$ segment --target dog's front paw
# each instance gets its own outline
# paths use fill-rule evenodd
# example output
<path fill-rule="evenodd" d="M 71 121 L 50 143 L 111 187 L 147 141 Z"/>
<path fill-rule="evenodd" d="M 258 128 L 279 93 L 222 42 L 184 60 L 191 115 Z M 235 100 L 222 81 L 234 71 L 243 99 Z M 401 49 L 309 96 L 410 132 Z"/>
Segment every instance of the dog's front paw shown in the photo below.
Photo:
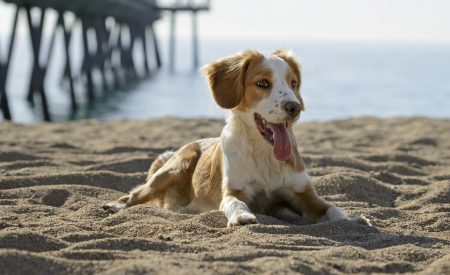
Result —
<path fill-rule="evenodd" d="M 363 215 L 359 215 L 361 216 L 355 218 L 349 219 L 353 222 L 364 225 L 371 226 L 372 226 L 372 224 L 370 220 L 371 219 L 369 219 Z"/>
<path fill-rule="evenodd" d="M 103 209 L 107 212 L 111 214 L 117 213 L 118 212 L 126 208 L 126 204 L 125 203 L 111 202 L 102 206 Z"/>
<path fill-rule="evenodd" d="M 258 222 L 255 215 L 254 215 L 250 213 L 241 213 L 239 214 L 233 215 L 229 220 L 227 226 L 227 227 L 231 227 L 243 225 L 252 224 L 257 224 Z"/>

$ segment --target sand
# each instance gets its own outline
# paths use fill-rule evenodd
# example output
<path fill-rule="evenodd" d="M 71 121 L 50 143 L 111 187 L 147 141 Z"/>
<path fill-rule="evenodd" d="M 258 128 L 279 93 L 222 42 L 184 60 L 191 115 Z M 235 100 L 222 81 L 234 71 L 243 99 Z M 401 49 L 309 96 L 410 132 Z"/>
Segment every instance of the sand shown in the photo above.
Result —
<path fill-rule="evenodd" d="M 101 205 L 116 198 L 145 179 L 148 166 L 157 154 L 195 139 L 219 135 L 224 122 L 211 120 L 185 120 L 166 118 L 151 121 L 123 121 L 115 122 L 83 121 L 60 124 L 43 124 L 28 126 L 0 122 L 0 274 L 131 274 L 154 273 L 166 274 L 269 273 L 343 274 L 356 273 L 403 273 L 450 274 L 450 121 L 420 118 L 399 118 L 385 119 L 363 118 L 323 123 L 302 123 L 295 128 L 301 151 L 318 192 L 353 216 L 364 214 L 373 221 L 373 228 L 344 221 L 311 224 L 303 220 L 282 221 L 269 216 L 257 215 L 261 224 L 226 229 L 226 219 L 220 211 L 194 215 L 173 212 L 146 205 L 136 206 L 112 216 L 102 210 Z"/>

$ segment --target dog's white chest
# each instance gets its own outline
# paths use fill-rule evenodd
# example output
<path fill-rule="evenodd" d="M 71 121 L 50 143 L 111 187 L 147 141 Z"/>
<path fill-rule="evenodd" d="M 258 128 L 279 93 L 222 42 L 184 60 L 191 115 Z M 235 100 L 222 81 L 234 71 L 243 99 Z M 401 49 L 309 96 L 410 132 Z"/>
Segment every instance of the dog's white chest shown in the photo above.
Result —
<path fill-rule="evenodd" d="M 242 182 L 239 186 L 246 195 L 250 197 L 263 192 L 267 197 L 271 197 L 271 193 L 276 190 L 282 188 L 289 188 L 300 193 L 304 191 L 305 187 L 309 184 L 310 180 L 309 176 L 306 171 L 296 172 L 286 164 L 281 162 L 277 163 L 276 166 L 271 166 L 263 162 L 261 163 L 255 162 L 256 165 L 252 165 L 248 170 L 248 177 L 247 182 Z"/>
<path fill-rule="evenodd" d="M 223 153 L 223 183 L 229 188 L 243 191 L 247 196 L 251 197 L 256 194 L 264 192 L 269 196 L 271 192 L 279 188 L 290 188 L 297 192 L 302 192 L 310 180 L 306 171 L 296 172 L 289 165 L 274 158 L 272 148 L 263 142 L 256 140 L 245 140 L 239 139 L 235 136 L 222 136 L 221 142 Z"/>

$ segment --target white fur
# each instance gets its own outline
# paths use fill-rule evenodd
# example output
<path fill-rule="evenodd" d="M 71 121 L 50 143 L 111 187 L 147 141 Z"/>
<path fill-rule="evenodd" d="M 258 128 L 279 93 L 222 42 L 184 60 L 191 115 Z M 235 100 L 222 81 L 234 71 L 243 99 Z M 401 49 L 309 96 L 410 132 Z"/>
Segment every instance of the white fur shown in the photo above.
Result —
<path fill-rule="evenodd" d="M 256 217 L 251 212 L 247 205 L 243 202 L 234 197 L 226 196 L 222 201 L 220 205 L 220 209 L 224 212 L 228 220 L 228 227 L 245 224 L 257 223 Z"/>
<path fill-rule="evenodd" d="M 346 214 L 339 208 L 335 206 L 332 206 L 327 210 L 326 215 L 328 219 L 328 220 L 332 221 L 341 220 L 348 220 L 348 218 Z"/>
<path fill-rule="evenodd" d="M 304 171 L 300 172 L 293 173 L 288 175 L 287 183 L 288 183 L 287 187 L 294 189 L 292 190 L 299 193 L 304 192 L 305 188 L 310 184 L 310 178 L 305 169 Z"/>
<path fill-rule="evenodd" d="M 233 116 L 227 124 L 224 129 L 221 136 L 221 144 L 223 152 L 223 165 L 224 173 L 223 183 L 235 190 L 243 190 L 251 197 L 254 192 L 264 189 L 268 192 L 274 190 L 276 186 L 281 187 L 286 183 L 286 179 L 291 171 L 288 171 L 285 163 L 275 159 L 273 152 L 273 147 L 263 139 L 254 124 L 253 118 L 248 124 L 242 117 L 237 116 Z M 249 123 L 253 123 L 250 127 Z"/>
<path fill-rule="evenodd" d="M 223 187 L 243 191 L 247 197 L 252 198 L 255 194 L 263 192 L 270 197 L 270 193 L 276 189 L 286 187 L 291 188 L 296 192 L 303 192 L 310 183 L 310 177 L 306 171 L 297 172 L 283 162 L 276 159 L 273 153 L 273 146 L 267 143 L 262 137 L 254 125 L 247 125 L 250 123 L 254 123 L 253 118 L 248 123 L 242 114 L 235 114 L 229 120 L 222 133 L 221 138 L 221 144 L 223 153 Z"/>

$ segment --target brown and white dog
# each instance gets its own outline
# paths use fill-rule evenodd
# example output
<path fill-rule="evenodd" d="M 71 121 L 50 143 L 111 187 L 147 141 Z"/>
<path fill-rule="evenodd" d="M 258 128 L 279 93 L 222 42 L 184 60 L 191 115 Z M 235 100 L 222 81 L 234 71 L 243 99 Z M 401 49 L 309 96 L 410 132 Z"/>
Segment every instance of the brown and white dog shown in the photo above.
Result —
<path fill-rule="evenodd" d="M 300 91 L 301 78 L 300 65 L 289 53 L 279 50 L 270 55 L 265 55 L 259 52 L 248 50 L 206 65 L 204 71 L 208 79 L 213 96 L 218 105 L 231 111 L 231 116 L 227 122 L 219 138 L 204 139 L 185 145 L 175 152 L 167 152 L 159 156 L 150 167 L 147 182 L 116 201 L 103 206 L 111 214 L 137 204 L 148 203 L 167 209 L 183 209 L 196 213 L 217 209 L 223 210 L 228 220 L 228 226 L 233 226 L 258 223 L 255 213 L 279 215 L 296 213 L 313 221 L 326 220 L 332 221 L 349 219 L 342 210 L 320 198 L 316 193 L 296 145 L 296 140 L 292 130 L 293 125 L 299 118 L 304 106 Z M 371 225 L 363 215 L 351 221 Z"/>

